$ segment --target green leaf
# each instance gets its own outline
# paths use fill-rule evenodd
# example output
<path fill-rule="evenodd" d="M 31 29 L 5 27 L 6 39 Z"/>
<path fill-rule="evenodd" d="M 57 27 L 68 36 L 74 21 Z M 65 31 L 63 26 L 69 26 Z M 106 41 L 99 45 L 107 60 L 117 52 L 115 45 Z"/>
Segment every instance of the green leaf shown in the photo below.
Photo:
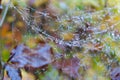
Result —
<path fill-rule="evenodd" d="M 2 60 L 6 62 L 8 59 L 10 55 L 10 52 L 6 49 L 5 48 L 2 52 Z"/>

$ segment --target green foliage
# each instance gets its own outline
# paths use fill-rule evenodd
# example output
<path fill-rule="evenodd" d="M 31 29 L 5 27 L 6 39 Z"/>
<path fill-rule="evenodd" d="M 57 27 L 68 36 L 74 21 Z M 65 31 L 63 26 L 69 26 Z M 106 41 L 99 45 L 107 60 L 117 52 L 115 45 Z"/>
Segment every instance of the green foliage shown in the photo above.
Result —
<path fill-rule="evenodd" d="M 9 53 L 10 53 L 7 49 L 3 49 L 2 52 L 2 59 L 4 62 L 8 62 L 7 61 L 10 55 Z"/>

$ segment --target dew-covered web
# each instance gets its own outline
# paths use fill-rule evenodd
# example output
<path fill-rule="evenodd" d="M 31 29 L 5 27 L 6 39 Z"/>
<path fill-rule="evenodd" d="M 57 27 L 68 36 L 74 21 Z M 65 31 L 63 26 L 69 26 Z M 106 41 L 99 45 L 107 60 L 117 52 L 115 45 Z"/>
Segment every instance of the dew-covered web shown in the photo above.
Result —
<path fill-rule="evenodd" d="M 92 58 L 96 56 L 100 56 L 101 60 L 103 60 L 102 62 L 109 67 L 113 64 L 118 62 L 118 60 L 113 58 L 114 54 L 114 52 L 111 47 L 107 44 L 105 44 L 102 46 L 105 46 L 103 50 L 100 51 L 105 51 L 102 53 L 108 53 L 106 54 L 92 54 L 92 56 L 89 55 L 87 49 L 88 51 L 90 47 L 91 49 L 91 44 L 89 48 L 89 42 L 95 43 L 98 41 L 102 42 L 103 39 L 104 43 L 105 43 L 104 39 L 101 38 L 103 38 L 103 34 L 107 34 L 111 36 L 115 40 L 120 40 L 120 36 L 119 31 L 117 34 L 114 29 L 120 24 L 120 20 L 115 20 L 116 16 L 120 16 L 120 11 L 119 9 L 115 7 L 109 8 L 108 7 L 98 11 L 92 12 L 88 12 L 80 10 L 77 10 L 70 13 L 69 12 L 65 14 L 61 15 L 57 15 L 53 16 L 56 18 L 53 18 L 49 12 L 45 11 L 43 12 L 28 5 L 24 6 L 19 5 L 19 4 L 21 0 L 15 0 L 19 3 L 18 4 L 16 7 L 12 2 L 10 6 L 19 13 L 23 20 L 26 24 L 27 25 L 27 29 L 32 29 L 35 33 L 43 35 L 45 38 L 51 40 L 51 41 L 61 45 L 63 45 L 71 47 L 80 48 L 84 46 L 85 46 L 86 50 L 84 52 L 83 50 L 83 55 L 89 57 L 87 58 Z M 59 37 L 61 33 L 62 34 L 68 32 L 66 33 L 71 33 L 75 36 L 70 40 L 64 40 L 64 38 Z M 53 29 L 52 33 L 56 33 L 56 35 L 52 34 L 46 29 L 44 29 L 44 26 L 49 26 L 51 30 L 53 27 Z M 84 63 L 85 58 L 83 58 L 82 57 L 80 66 L 84 67 L 86 66 Z M 101 49 L 101 44 L 100 47 L 98 43 L 98 50 Z M 101 57 L 105 57 L 107 61 L 103 61 L 105 60 Z M 92 51 L 97 51 L 96 48 Z M 112 51 L 113 53 L 111 57 L 111 55 Z M 72 66 L 72 61 L 71 64 Z M 100 65 L 99 62 L 98 64 Z M 72 56 L 74 56 L 73 54 Z M 107 40 L 106 42 L 107 43 Z"/>
<path fill-rule="evenodd" d="M 119 24 L 120 24 L 120 21 L 114 21 L 111 25 L 110 22 L 118 15 L 120 15 L 119 12 L 119 11 L 116 7 L 110 8 L 105 8 L 105 9 L 93 12 L 91 12 L 79 11 L 81 10 L 75 11 L 79 13 L 75 14 L 74 13 L 74 12 L 69 15 L 65 14 L 61 16 L 57 15 L 55 19 L 52 18 L 48 12 L 42 12 L 36 9 L 31 7 L 28 5 L 24 7 L 19 5 L 20 0 L 16 0 L 18 3 L 18 5 L 16 6 L 11 3 L 11 7 L 15 9 L 21 16 L 24 22 L 25 22 L 28 27 L 28 29 L 30 28 L 36 33 L 44 35 L 47 38 L 56 43 L 70 46 L 74 46 L 81 47 L 81 44 L 89 42 L 94 40 L 96 38 L 92 38 L 95 36 L 99 34 L 101 35 L 105 33 L 111 33 L 114 28 Z M 65 32 L 73 32 L 74 30 L 74 33 L 72 33 L 76 36 L 71 40 L 69 41 L 65 41 L 65 40 L 61 38 L 57 38 L 50 34 L 44 29 L 41 27 L 45 24 L 44 23 L 41 18 L 43 18 L 44 16 L 44 19 L 51 28 L 53 26 L 58 27 L 54 29 L 60 33 L 58 34 L 61 34 Z M 106 28 L 103 30 L 101 30 L 101 25 L 104 25 Z M 75 32 L 77 29 L 82 31 L 79 33 L 80 32 Z M 88 36 L 84 38 L 80 38 L 83 36 Z M 118 36 L 117 34 L 117 38 L 120 38 L 119 34 Z M 117 9 L 117 13 L 115 12 Z M 107 19 L 105 18 L 110 17 Z M 115 35 L 113 34 L 112 34 L 113 36 Z"/>

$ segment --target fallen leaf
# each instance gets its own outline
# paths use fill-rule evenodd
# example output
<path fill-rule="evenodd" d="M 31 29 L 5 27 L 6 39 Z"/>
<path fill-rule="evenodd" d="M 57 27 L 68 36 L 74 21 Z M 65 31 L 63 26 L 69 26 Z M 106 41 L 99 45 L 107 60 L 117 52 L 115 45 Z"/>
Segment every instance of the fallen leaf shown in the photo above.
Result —
<path fill-rule="evenodd" d="M 39 68 L 39 69 L 43 68 L 43 66 L 47 65 L 52 62 L 53 58 L 52 60 L 53 52 L 51 46 L 47 45 L 49 44 L 42 43 L 40 44 L 38 44 L 38 46 L 36 48 L 32 49 L 27 46 L 26 46 L 23 44 L 21 44 L 15 47 L 11 52 L 11 56 L 8 60 L 8 64 L 6 66 L 6 68 L 5 68 L 8 73 L 9 77 L 13 80 L 22 80 L 19 78 L 21 78 L 18 74 L 18 72 L 17 72 L 20 68 L 24 68 L 28 70 L 26 71 L 34 70 Z M 13 72 L 15 75 L 12 75 Z M 12 77 L 14 76 L 15 78 Z M 19 77 L 18 79 L 16 78 Z"/>
<path fill-rule="evenodd" d="M 20 29 L 14 28 L 13 31 L 13 37 L 16 42 L 20 42 L 22 39 L 22 33 L 18 30 Z"/>
<path fill-rule="evenodd" d="M 22 78 L 22 80 L 35 80 L 35 76 L 31 73 L 27 72 L 23 70 L 21 70 Z"/>
<path fill-rule="evenodd" d="M 5 67 L 5 68 L 9 77 L 12 79 L 10 80 L 21 80 L 22 76 L 21 78 L 21 73 L 19 68 L 18 68 L 13 65 L 10 65 L 10 64 Z"/>
<path fill-rule="evenodd" d="M 74 38 L 74 34 L 72 33 L 68 33 L 70 32 L 66 33 L 68 32 L 64 33 L 61 35 L 63 39 L 63 40 L 68 41 L 72 40 Z"/>
<path fill-rule="evenodd" d="M 63 59 L 55 61 L 53 64 L 55 67 L 56 68 L 59 70 L 60 70 L 65 74 L 66 74 L 71 77 L 76 78 L 79 76 L 79 72 L 78 71 L 80 67 L 79 62 L 80 64 L 80 60 L 76 57 L 68 59 Z"/>
<path fill-rule="evenodd" d="M 18 45 L 15 49 L 12 50 L 11 55 L 14 55 L 13 58 L 11 58 L 10 62 L 16 64 L 17 64 L 18 67 L 26 67 L 24 66 L 29 67 L 38 68 L 43 66 L 52 62 L 52 53 L 53 55 L 52 48 L 47 44 L 39 44 L 36 48 L 32 49 L 31 49 L 23 44 Z"/>
<path fill-rule="evenodd" d="M 112 70 L 110 73 L 110 76 L 111 80 L 120 80 L 120 67 L 117 67 L 113 69 Z"/>
<path fill-rule="evenodd" d="M 1 14 L 3 7 L 2 9 L 1 1 L 3 0 L 0 0 L 0 14 Z"/>

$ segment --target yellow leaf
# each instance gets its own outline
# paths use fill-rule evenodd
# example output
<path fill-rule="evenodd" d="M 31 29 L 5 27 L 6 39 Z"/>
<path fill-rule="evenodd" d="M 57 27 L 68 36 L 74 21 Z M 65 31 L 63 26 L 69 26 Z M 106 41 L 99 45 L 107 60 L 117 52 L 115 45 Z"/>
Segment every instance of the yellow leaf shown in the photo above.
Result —
<path fill-rule="evenodd" d="M 73 39 L 74 38 L 74 34 L 72 33 L 67 32 L 69 33 L 64 33 L 61 35 L 63 39 L 64 40 L 68 41 Z"/>
<path fill-rule="evenodd" d="M 24 70 L 20 70 L 22 71 L 22 80 L 35 80 L 35 78 L 33 74 L 25 72 Z"/>
<path fill-rule="evenodd" d="M 100 30 L 106 30 L 107 28 L 105 24 L 103 24 L 100 26 Z"/>
<path fill-rule="evenodd" d="M 114 16 L 114 20 L 118 20 L 116 21 L 120 20 L 120 16 L 116 16 L 115 18 Z"/>
<path fill-rule="evenodd" d="M 30 39 L 26 40 L 27 47 L 28 46 L 31 48 L 35 47 L 36 45 L 34 37 L 32 40 L 32 38 L 28 38 Z"/>
<path fill-rule="evenodd" d="M 43 4 L 45 4 L 50 0 L 35 0 L 35 4 L 33 4 L 37 7 L 38 7 Z"/>
<path fill-rule="evenodd" d="M 8 23 L 9 22 L 13 22 L 15 20 L 14 17 L 10 16 L 7 18 Z"/>
<path fill-rule="evenodd" d="M 24 23 L 22 21 L 18 21 L 16 24 L 16 26 L 20 27 L 24 27 Z"/>

